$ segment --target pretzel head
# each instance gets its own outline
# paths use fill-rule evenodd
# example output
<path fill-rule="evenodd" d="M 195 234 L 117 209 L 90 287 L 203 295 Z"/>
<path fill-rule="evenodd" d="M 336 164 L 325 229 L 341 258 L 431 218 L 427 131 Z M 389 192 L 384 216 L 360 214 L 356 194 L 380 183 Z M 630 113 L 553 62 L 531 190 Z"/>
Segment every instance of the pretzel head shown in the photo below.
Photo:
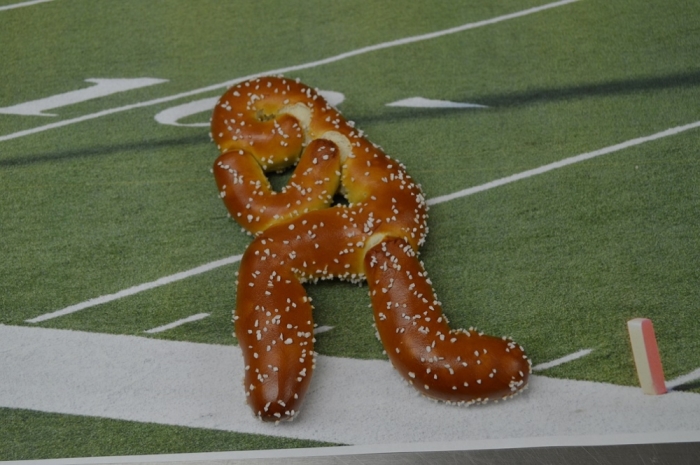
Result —
<path fill-rule="evenodd" d="M 221 97 L 215 107 L 212 118 L 212 136 L 221 152 L 237 149 L 243 149 L 251 153 L 266 171 L 279 170 L 291 165 L 296 162 L 305 141 L 303 131 L 295 118 L 279 112 L 289 100 L 285 91 L 277 86 L 273 88 L 270 79 L 255 83 L 247 81 L 232 87 Z"/>

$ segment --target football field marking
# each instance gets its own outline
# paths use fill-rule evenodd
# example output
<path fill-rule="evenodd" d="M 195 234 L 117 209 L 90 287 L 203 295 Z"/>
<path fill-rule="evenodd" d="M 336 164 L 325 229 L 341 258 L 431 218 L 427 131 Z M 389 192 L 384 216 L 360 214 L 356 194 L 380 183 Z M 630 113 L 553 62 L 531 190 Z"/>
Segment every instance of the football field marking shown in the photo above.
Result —
<path fill-rule="evenodd" d="M 428 99 L 421 97 L 412 97 L 410 98 L 404 99 L 386 104 L 386 106 L 397 107 L 422 108 L 488 108 L 488 106 L 464 102 L 457 102 L 441 100 Z"/>
<path fill-rule="evenodd" d="M 683 385 L 700 379 L 700 367 L 698 369 L 669 381 L 666 382 L 666 387 L 669 389 L 673 389 Z"/>
<path fill-rule="evenodd" d="M 584 357 L 588 355 L 592 352 L 592 349 L 584 349 L 554 360 L 536 365 L 532 367 L 532 371 L 541 371 L 549 369 L 578 359 Z"/>
<path fill-rule="evenodd" d="M 200 313 L 173 322 L 168 324 L 164 325 L 144 331 L 145 333 L 152 334 L 163 332 L 180 326 L 188 323 L 201 320 L 210 316 L 210 313 Z"/>
<path fill-rule="evenodd" d="M 672 392 L 663 396 L 644 396 L 638 388 L 604 383 L 550 378 L 538 375 L 530 376 L 531 387 L 513 400 L 465 409 L 424 399 L 404 384 L 388 360 L 364 360 L 318 355 L 313 380 L 300 416 L 290 425 L 274 425 L 254 420 L 246 403 L 241 381 L 245 366 L 238 346 L 171 341 L 152 338 L 33 327 L 0 325 L 0 374 L 0 403 L 2 407 L 209 429 L 301 438 L 347 444 L 389 444 L 488 439 L 668 432 L 700 431 L 700 393 Z"/>
<path fill-rule="evenodd" d="M 33 116 L 57 116 L 56 114 L 50 113 L 45 113 L 45 111 L 79 103 L 90 100 L 111 95 L 117 93 L 167 82 L 165 79 L 151 78 L 125 78 L 111 79 L 89 78 L 84 81 L 95 85 L 55 95 L 6 107 L 0 107 L 0 114 L 22 115 Z"/>
<path fill-rule="evenodd" d="M 582 154 L 519 173 L 480 185 L 450 194 L 432 198 L 427 200 L 427 205 L 434 205 L 471 195 L 520 180 L 528 178 L 603 155 L 613 153 L 624 149 L 678 134 L 693 129 L 700 127 L 700 120 L 693 123 L 668 129 L 648 136 L 636 138 L 591 152 Z M 200 266 L 196 268 L 161 278 L 155 281 L 135 286 L 116 293 L 99 297 L 24 321 L 30 323 L 36 323 L 73 313 L 91 307 L 115 300 L 212 270 L 219 267 L 235 263 L 241 259 L 243 255 L 237 255 Z"/>
<path fill-rule="evenodd" d="M 189 116 L 205 112 L 211 113 L 218 101 L 219 96 L 193 101 L 166 109 L 158 113 L 153 117 L 159 124 L 167 125 L 189 127 L 210 127 L 211 123 L 207 121 L 203 122 L 187 123 L 181 123 L 178 121 Z"/>
<path fill-rule="evenodd" d="M 157 280 L 134 286 L 112 294 L 105 295 L 46 314 L 24 321 L 30 323 L 37 323 L 73 313 L 95 306 L 116 300 L 178 281 L 228 265 L 238 262 L 242 256 L 240 255 L 235 255 L 199 266 L 195 268 L 157 279 Z"/>
<path fill-rule="evenodd" d="M 13 4 L 8 5 L 0 6 L 0 11 L 10 10 L 13 9 L 22 7 L 31 6 L 37 4 L 49 2 L 54 0 L 32 0 L 30 1 L 29 1 Z"/>
<path fill-rule="evenodd" d="M 490 25 L 540 12 L 580 1 L 578 0 L 563 0 L 496 17 L 434 32 L 385 42 L 349 51 L 323 59 L 292 66 L 261 72 L 193 90 L 173 95 L 101 111 L 32 128 L 1 136 L 0 142 L 27 136 L 54 129 L 130 110 L 152 106 L 229 87 L 245 80 L 265 75 L 280 74 L 312 68 L 332 63 L 363 54 L 389 48 L 427 40 L 472 29 Z"/>
<path fill-rule="evenodd" d="M 529 170 L 492 181 L 481 185 L 466 189 L 454 193 L 432 198 L 426 202 L 430 205 L 434 205 L 470 195 L 514 182 L 587 160 L 622 150 L 656 140 L 675 135 L 700 127 L 700 121 L 685 125 L 672 128 L 651 135 L 633 139 L 597 150 L 581 154 Z"/>
<path fill-rule="evenodd" d="M 166 109 L 156 114 L 154 118 L 158 123 L 166 125 L 190 127 L 211 127 L 210 121 L 190 123 L 180 123 L 179 121 L 187 117 L 206 112 L 210 116 L 219 98 L 219 96 L 193 101 Z M 331 106 L 336 106 L 343 102 L 345 98 L 343 93 L 332 91 L 319 90 L 318 92 Z"/>

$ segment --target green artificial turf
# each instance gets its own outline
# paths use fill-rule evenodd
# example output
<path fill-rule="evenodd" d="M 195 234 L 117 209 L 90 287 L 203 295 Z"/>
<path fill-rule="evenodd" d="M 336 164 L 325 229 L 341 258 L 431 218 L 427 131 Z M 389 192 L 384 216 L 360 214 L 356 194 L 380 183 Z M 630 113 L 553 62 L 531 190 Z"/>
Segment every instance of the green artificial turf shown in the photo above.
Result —
<path fill-rule="evenodd" d="M 699 120 L 700 82 L 700 4 L 683 0 L 583 0 L 555 9 L 430 40 L 379 50 L 287 74 L 320 89 L 342 92 L 346 98 L 339 108 L 392 156 L 403 162 L 429 199 Z M 652 318 L 668 380 L 700 367 L 700 267 L 700 169 L 698 165 L 700 128 L 431 207 L 429 236 L 421 255 L 452 324 L 515 337 L 538 364 L 584 349 L 593 349 L 589 356 L 547 371 L 548 376 L 630 385 L 637 384 L 624 323 L 632 317 Z M 217 154 L 205 128 L 165 126 L 153 120 L 156 113 L 184 103 L 221 94 L 225 85 L 210 90 L 0 142 L 0 325 L 30 325 L 25 320 L 244 252 L 250 239 L 226 214 L 209 170 Z M 308 2 L 303 9 L 291 2 L 139 1 L 104 2 L 58 1 L 0 12 L 0 108 L 89 86 L 84 79 L 99 77 L 156 77 L 169 82 L 56 109 L 57 118 L 0 114 L 0 137 L 55 122 L 203 88 L 246 75 L 311 62 L 375 44 L 482 20 L 544 4 L 533 0 L 398 2 Z M 184 452 L 246 448 L 307 447 L 308 442 L 1 409 L 0 452 L 12 444 L 10 458 Z M 235 344 L 231 326 L 237 263 L 33 326 L 216 344 Z M 386 358 L 373 328 L 366 287 L 331 281 L 308 287 L 316 307 L 315 322 L 334 329 L 317 336 L 316 349 L 320 354 L 368 359 Z M 413 96 L 486 105 L 483 109 L 400 108 L 386 104 Z M 201 312 L 211 317 L 151 336 L 143 331 Z M 96 445 L 71 444 L 69 438 L 85 435 Z M 182 122 L 206 122 L 209 116 L 203 112 Z M 692 382 L 680 389 L 700 393 L 700 386 Z"/>
<path fill-rule="evenodd" d="M 181 454 L 186 453 L 255 450 L 338 446 L 336 444 L 259 435 L 133 422 L 117 420 L 38 412 L 27 410 L 0 408 L 0 445 L 0 460 L 48 459 L 82 457 L 97 457 L 129 455 Z"/>

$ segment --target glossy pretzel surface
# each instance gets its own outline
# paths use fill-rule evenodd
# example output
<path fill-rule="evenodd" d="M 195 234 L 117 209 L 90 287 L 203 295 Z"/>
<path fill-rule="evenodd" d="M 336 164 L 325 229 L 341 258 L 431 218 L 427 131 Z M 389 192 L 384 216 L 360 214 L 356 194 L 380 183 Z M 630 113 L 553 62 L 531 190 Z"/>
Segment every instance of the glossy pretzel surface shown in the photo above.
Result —
<path fill-rule="evenodd" d="M 212 119 L 212 137 L 222 153 L 214 164 L 214 174 L 222 199 L 233 218 L 255 236 L 241 260 L 235 316 L 235 330 L 246 363 L 245 390 L 252 411 L 263 420 L 291 419 L 298 413 L 314 367 L 312 306 L 303 284 L 320 279 L 367 280 L 378 334 L 393 365 L 410 384 L 427 396 L 444 401 L 467 404 L 510 397 L 526 385 L 531 366 L 521 347 L 509 339 L 486 336 L 472 330 L 451 330 L 416 252 L 427 236 L 427 206 L 420 188 L 406 172 L 405 167 L 385 154 L 312 89 L 296 81 L 278 77 L 263 77 L 232 86 L 218 101 Z M 272 189 L 264 173 L 296 165 L 289 183 L 279 193 Z M 341 192 L 349 204 L 331 206 L 335 194 Z"/>

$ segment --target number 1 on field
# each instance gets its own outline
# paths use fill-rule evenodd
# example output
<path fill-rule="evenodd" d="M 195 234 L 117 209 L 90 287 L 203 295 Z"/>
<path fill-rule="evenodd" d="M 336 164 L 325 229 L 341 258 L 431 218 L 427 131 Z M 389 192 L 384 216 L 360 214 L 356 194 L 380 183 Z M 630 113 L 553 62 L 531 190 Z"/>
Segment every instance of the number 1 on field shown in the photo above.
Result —
<path fill-rule="evenodd" d="M 110 95 L 116 93 L 162 83 L 168 81 L 163 79 L 149 78 L 121 79 L 103 79 L 91 78 L 84 81 L 96 84 L 90 87 L 60 94 L 7 107 L 0 107 L 0 114 L 30 115 L 39 116 L 56 116 L 56 114 L 49 113 L 45 113 L 45 111 L 93 99 Z"/>

